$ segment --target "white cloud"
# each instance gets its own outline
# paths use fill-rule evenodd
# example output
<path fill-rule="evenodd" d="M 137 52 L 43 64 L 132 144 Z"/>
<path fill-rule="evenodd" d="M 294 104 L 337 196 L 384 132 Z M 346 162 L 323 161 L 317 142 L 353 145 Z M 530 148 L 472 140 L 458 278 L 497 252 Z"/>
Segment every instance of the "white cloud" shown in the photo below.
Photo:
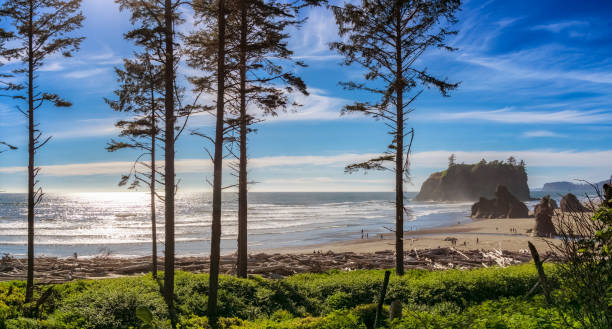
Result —
<path fill-rule="evenodd" d="M 330 10 L 322 7 L 311 8 L 304 13 L 308 18 L 304 25 L 299 29 L 290 31 L 291 38 L 290 43 L 290 49 L 294 50 L 297 59 L 312 60 L 336 60 L 340 57 L 329 49 L 329 43 L 335 41 L 339 38 L 337 28 L 333 14 Z"/>
<path fill-rule="evenodd" d="M 386 191 L 392 191 L 393 187 L 393 178 L 383 179 L 361 179 L 354 176 L 345 176 L 341 178 L 333 177 L 318 176 L 316 177 L 293 178 L 283 179 L 263 179 L 259 182 L 251 187 L 250 191 L 256 192 L 261 191 L 290 192 L 332 191 L 335 192 L 363 192 Z"/>
<path fill-rule="evenodd" d="M 302 105 L 294 111 L 289 111 L 285 113 L 279 113 L 279 115 L 275 117 L 270 117 L 266 118 L 269 122 L 290 121 L 313 120 L 336 120 L 340 119 L 340 114 L 341 110 L 345 104 L 349 103 L 349 101 L 344 99 L 330 96 L 327 96 L 323 90 L 315 89 L 309 89 L 310 95 L 306 96 L 299 94 L 294 94 L 294 99 L 297 103 Z"/>
<path fill-rule="evenodd" d="M 523 133 L 523 137 L 529 138 L 544 137 L 566 137 L 566 135 L 560 134 L 555 132 L 544 130 L 536 130 L 534 131 L 528 131 Z"/>
<path fill-rule="evenodd" d="M 443 168 L 447 166 L 449 154 L 454 153 L 457 158 L 456 162 L 475 163 L 483 159 L 490 160 L 504 160 L 511 156 L 524 160 L 528 167 L 573 167 L 596 168 L 609 168 L 609 164 L 612 163 L 612 150 L 596 151 L 580 151 L 568 150 L 564 151 L 546 150 L 470 151 L 439 150 L 433 151 L 417 152 L 411 155 L 411 162 L 414 168 Z M 251 169 L 255 169 L 279 167 L 310 167 L 315 166 L 343 168 L 345 165 L 378 156 L 378 154 L 367 154 L 348 153 L 335 155 L 278 156 L 251 158 L 249 165 Z M 133 163 L 129 161 L 119 161 L 117 162 L 105 162 L 83 163 L 42 166 L 42 174 L 53 176 L 73 176 L 115 174 L 124 173 Z M 207 159 L 180 159 L 175 162 L 177 173 L 203 173 L 211 170 L 211 161 Z M 26 167 L 0 167 L 0 172 L 5 174 L 25 172 Z M 164 165 L 162 160 L 159 165 Z"/>
<path fill-rule="evenodd" d="M 108 69 L 100 68 L 96 68 L 94 69 L 90 69 L 73 71 L 65 74 L 64 75 L 65 78 L 78 79 L 88 78 L 93 76 L 100 75 L 108 71 L 106 70 Z"/>
<path fill-rule="evenodd" d="M 287 109 L 289 110 L 285 112 L 280 112 L 275 116 L 264 116 L 255 108 L 248 109 L 251 114 L 264 120 L 264 123 L 274 123 L 292 121 L 320 121 L 337 120 L 349 118 L 358 118 L 358 115 L 349 115 L 341 116 L 340 114 L 344 105 L 350 102 L 349 100 L 331 96 L 329 96 L 322 90 L 314 88 L 309 88 L 309 96 L 305 96 L 297 92 L 290 96 L 291 100 L 296 102 L 302 106 Z M 188 125 L 194 127 L 210 126 L 214 125 L 214 117 L 209 113 L 199 113 L 190 117 Z M 211 104 L 214 100 L 213 95 L 203 95 L 200 100 L 200 104 Z"/>
<path fill-rule="evenodd" d="M 60 71 L 64 69 L 64 67 L 61 63 L 57 62 L 52 62 L 51 64 L 45 65 L 39 69 L 41 70 L 39 71 L 48 72 Z"/>
<path fill-rule="evenodd" d="M 67 128 L 49 131 L 48 135 L 53 136 L 54 139 L 68 139 L 72 138 L 95 137 L 115 135 L 119 133 L 119 129 L 115 127 L 115 124 L 120 118 L 109 118 L 107 119 L 88 119 L 76 121 Z"/>
<path fill-rule="evenodd" d="M 415 119 L 420 120 L 455 121 L 455 120 L 488 121 L 515 124 L 560 124 L 564 123 L 575 124 L 579 124 L 608 123 L 612 122 L 612 112 L 600 110 L 579 111 L 575 110 L 549 111 L 516 111 L 511 108 L 504 108 L 499 110 L 481 111 L 447 112 L 443 112 L 431 114 L 415 114 Z"/>

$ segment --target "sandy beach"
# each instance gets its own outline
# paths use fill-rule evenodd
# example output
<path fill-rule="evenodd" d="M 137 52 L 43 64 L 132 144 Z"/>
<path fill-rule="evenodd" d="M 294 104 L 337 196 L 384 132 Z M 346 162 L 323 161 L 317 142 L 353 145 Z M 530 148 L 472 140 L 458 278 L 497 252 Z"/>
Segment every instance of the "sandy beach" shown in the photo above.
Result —
<path fill-rule="evenodd" d="M 536 221 L 532 218 L 522 218 L 520 219 L 476 219 L 471 222 L 450 226 L 405 232 L 404 250 L 418 249 L 426 249 L 452 247 L 462 250 L 504 250 L 516 252 L 527 251 L 527 241 L 530 241 L 542 252 L 549 251 L 547 241 L 555 243 L 559 240 L 534 237 L 530 232 Z M 394 234 L 384 234 L 381 239 L 380 235 L 376 236 L 371 235 L 367 238 L 301 247 L 267 249 L 265 253 L 276 253 L 299 254 L 310 251 L 320 251 L 367 253 L 394 249 Z M 457 238 L 456 243 L 451 242 L 452 238 Z"/>
<path fill-rule="evenodd" d="M 533 228 L 534 218 L 523 219 L 493 219 L 475 220 L 468 223 L 423 230 L 405 232 L 405 250 L 406 268 L 442 269 L 457 268 L 469 268 L 500 265 L 504 266 L 530 261 L 531 257 L 527 249 L 527 242 L 532 241 L 543 255 L 549 251 L 548 242 L 557 242 L 558 240 L 533 237 L 528 231 Z M 361 239 L 298 247 L 261 250 L 249 254 L 249 273 L 272 277 L 280 277 L 297 273 L 310 272 L 321 272 L 331 269 L 349 270 L 354 269 L 394 268 L 394 237 L 390 233 Z M 150 257 L 123 258 L 109 257 L 69 257 L 65 258 L 47 257 L 36 258 L 35 268 L 37 281 L 49 283 L 69 281 L 75 279 L 113 277 L 147 273 L 150 269 Z M 25 261 L 5 255 L 0 263 L 0 281 L 25 279 Z M 180 257 L 176 258 L 176 269 L 194 272 L 207 272 L 209 265 L 208 257 Z M 231 274 L 235 272 L 236 259 L 234 254 L 222 255 L 221 264 L 222 273 Z M 163 264 L 163 258 L 159 258 L 159 264 Z"/>

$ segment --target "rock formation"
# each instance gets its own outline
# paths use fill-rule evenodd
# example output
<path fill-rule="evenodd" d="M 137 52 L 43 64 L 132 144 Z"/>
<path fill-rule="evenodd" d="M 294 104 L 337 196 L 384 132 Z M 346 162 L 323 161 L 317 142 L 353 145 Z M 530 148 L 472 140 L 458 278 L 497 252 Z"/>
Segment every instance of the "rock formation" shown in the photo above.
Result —
<path fill-rule="evenodd" d="M 529 215 L 529 211 L 526 205 L 511 194 L 509 190 L 504 185 L 498 185 L 495 194 L 495 198 L 489 200 L 483 197 L 471 207 L 471 216 L 474 218 L 527 218 Z"/>
<path fill-rule="evenodd" d="M 549 199 L 549 203 L 550 207 L 554 210 L 559 209 L 559 207 L 557 203 L 554 199 L 550 198 L 550 197 L 548 194 L 547 196 Z"/>
<path fill-rule="evenodd" d="M 530 200 L 530 194 L 527 182 L 527 175 L 523 164 L 517 165 L 517 164 L 494 161 L 488 163 L 484 160 L 476 164 L 451 164 L 446 171 L 433 173 L 423 184 L 419 193 L 414 199 L 418 201 L 474 201 L 482 197 L 490 198 L 494 196 L 495 189 L 499 185 L 503 185 L 507 187 L 510 192 L 520 200 Z"/>
<path fill-rule="evenodd" d="M 586 212 L 590 210 L 584 206 L 577 198 L 574 194 L 570 193 L 568 193 L 562 197 L 560 204 L 560 207 L 561 211 L 566 212 Z"/>
<path fill-rule="evenodd" d="M 603 189 L 605 201 L 608 207 L 612 207 L 612 185 L 607 183 L 603 185 Z"/>
<path fill-rule="evenodd" d="M 557 205 L 548 195 L 543 197 L 538 205 L 536 205 L 534 212 L 535 217 L 535 221 L 534 234 L 539 237 L 551 237 L 557 234 L 552 220 L 554 213 L 554 209 L 556 209 L 552 207 Z"/>

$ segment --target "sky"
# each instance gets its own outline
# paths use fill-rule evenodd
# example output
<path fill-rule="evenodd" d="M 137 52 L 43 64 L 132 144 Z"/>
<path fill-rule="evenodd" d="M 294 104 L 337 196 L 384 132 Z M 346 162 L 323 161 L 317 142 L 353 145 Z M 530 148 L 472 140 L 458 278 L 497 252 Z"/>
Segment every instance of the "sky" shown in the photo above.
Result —
<path fill-rule="evenodd" d="M 427 89 L 416 101 L 408 125 L 416 130 L 411 157 L 411 181 L 405 189 L 418 192 L 423 181 L 432 173 L 446 168 L 450 154 L 455 153 L 458 162 L 472 163 L 481 160 L 502 160 L 512 156 L 526 161 L 530 187 L 537 188 L 547 182 L 580 180 L 599 181 L 612 175 L 612 33 L 612 1 L 475 1 L 463 2 L 455 28 L 459 33 L 447 41 L 458 51 L 447 52 L 432 49 L 415 64 L 438 76 L 461 84 L 448 98 Z M 309 18 L 300 29 L 292 31 L 289 46 L 309 67 L 294 70 L 307 82 L 311 96 L 297 98 L 301 107 L 258 124 L 249 144 L 251 191 L 394 191 L 392 173 L 379 172 L 344 174 L 344 166 L 382 153 L 391 140 L 384 124 L 365 117 L 339 115 L 343 105 L 371 99 L 370 95 L 344 90 L 337 82 L 360 79 L 365 71 L 357 66 L 343 66 L 341 56 L 329 50 L 328 44 L 339 39 L 332 13 L 326 8 L 311 8 L 302 14 Z M 74 104 L 71 108 L 43 107 L 36 113 L 43 134 L 54 137 L 37 155 L 37 165 L 41 166 L 40 183 L 46 192 L 122 191 L 126 188 L 116 186 L 122 173 L 126 173 L 137 154 L 129 151 L 108 153 L 104 147 L 118 133 L 113 124 L 122 117 L 105 105 L 104 98 L 110 97 L 117 86 L 114 69 L 126 57 L 131 57 L 135 49 L 122 35 L 131 28 L 128 15 L 110 0 L 83 0 L 84 26 L 77 34 L 86 37 L 79 52 L 69 59 L 54 56 L 47 59 L 39 75 L 38 84 L 41 90 L 60 94 Z M 0 191 L 25 192 L 27 180 L 26 121 L 11 99 L 1 98 L 0 103 L 0 139 L 17 146 L 19 150 L 0 153 Z M 204 139 L 185 133 L 176 143 L 176 161 L 180 191 L 210 191 L 207 181 L 212 175 Z M 207 115 L 198 115 L 190 121 L 187 130 L 211 133 L 213 119 Z M 226 171 L 223 184 L 232 185 L 236 180 Z M 192 73 L 183 63 L 178 72 L 183 76 Z M 186 32 L 192 30 L 188 20 L 179 30 Z M 14 63 L 5 63 L 0 70 L 10 70 Z"/>

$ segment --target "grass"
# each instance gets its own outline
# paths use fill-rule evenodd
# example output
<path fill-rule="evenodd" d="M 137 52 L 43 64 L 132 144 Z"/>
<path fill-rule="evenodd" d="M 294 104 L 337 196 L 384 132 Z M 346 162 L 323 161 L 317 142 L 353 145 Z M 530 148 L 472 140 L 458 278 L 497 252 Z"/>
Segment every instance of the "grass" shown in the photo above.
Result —
<path fill-rule="evenodd" d="M 402 277 L 391 275 L 386 301 L 387 306 L 392 300 L 400 300 L 404 306 L 403 320 L 384 324 L 388 328 L 553 328 L 552 323 L 561 323 L 557 314 L 546 306 L 539 296 L 528 299 L 523 298 L 538 279 L 534 266 L 526 264 L 504 268 L 438 271 L 410 270 Z M 225 275 L 220 277 L 219 307 L 222 328 L 365 328 L 373 322 L 376 298 L 382 285 L 383 270 L 359 270 L 347 272 L 336 271 L 320 274 L 299 274 L 278 281 L 255 276 L 245 280 Z M 135 316 L 137 307 L 149 308 L 160 328 L 169 327 L 168 315 L 157 283 L 149 274 L 144 276 L 94 280 L 82 280 L 49 286 L 39 286 L 34 299 L 42 302 L 24 303 L 25 283 L 18 281 L 0 283 L 0 328 L 139 328 L 143 323 Z M 206 315 L 208 284 L 208 274 L 176 273 L 176 305 L 180 328 L 209 328 Z M 546 271 L 555 280 L 554 268 L 549 266 Z"/>

